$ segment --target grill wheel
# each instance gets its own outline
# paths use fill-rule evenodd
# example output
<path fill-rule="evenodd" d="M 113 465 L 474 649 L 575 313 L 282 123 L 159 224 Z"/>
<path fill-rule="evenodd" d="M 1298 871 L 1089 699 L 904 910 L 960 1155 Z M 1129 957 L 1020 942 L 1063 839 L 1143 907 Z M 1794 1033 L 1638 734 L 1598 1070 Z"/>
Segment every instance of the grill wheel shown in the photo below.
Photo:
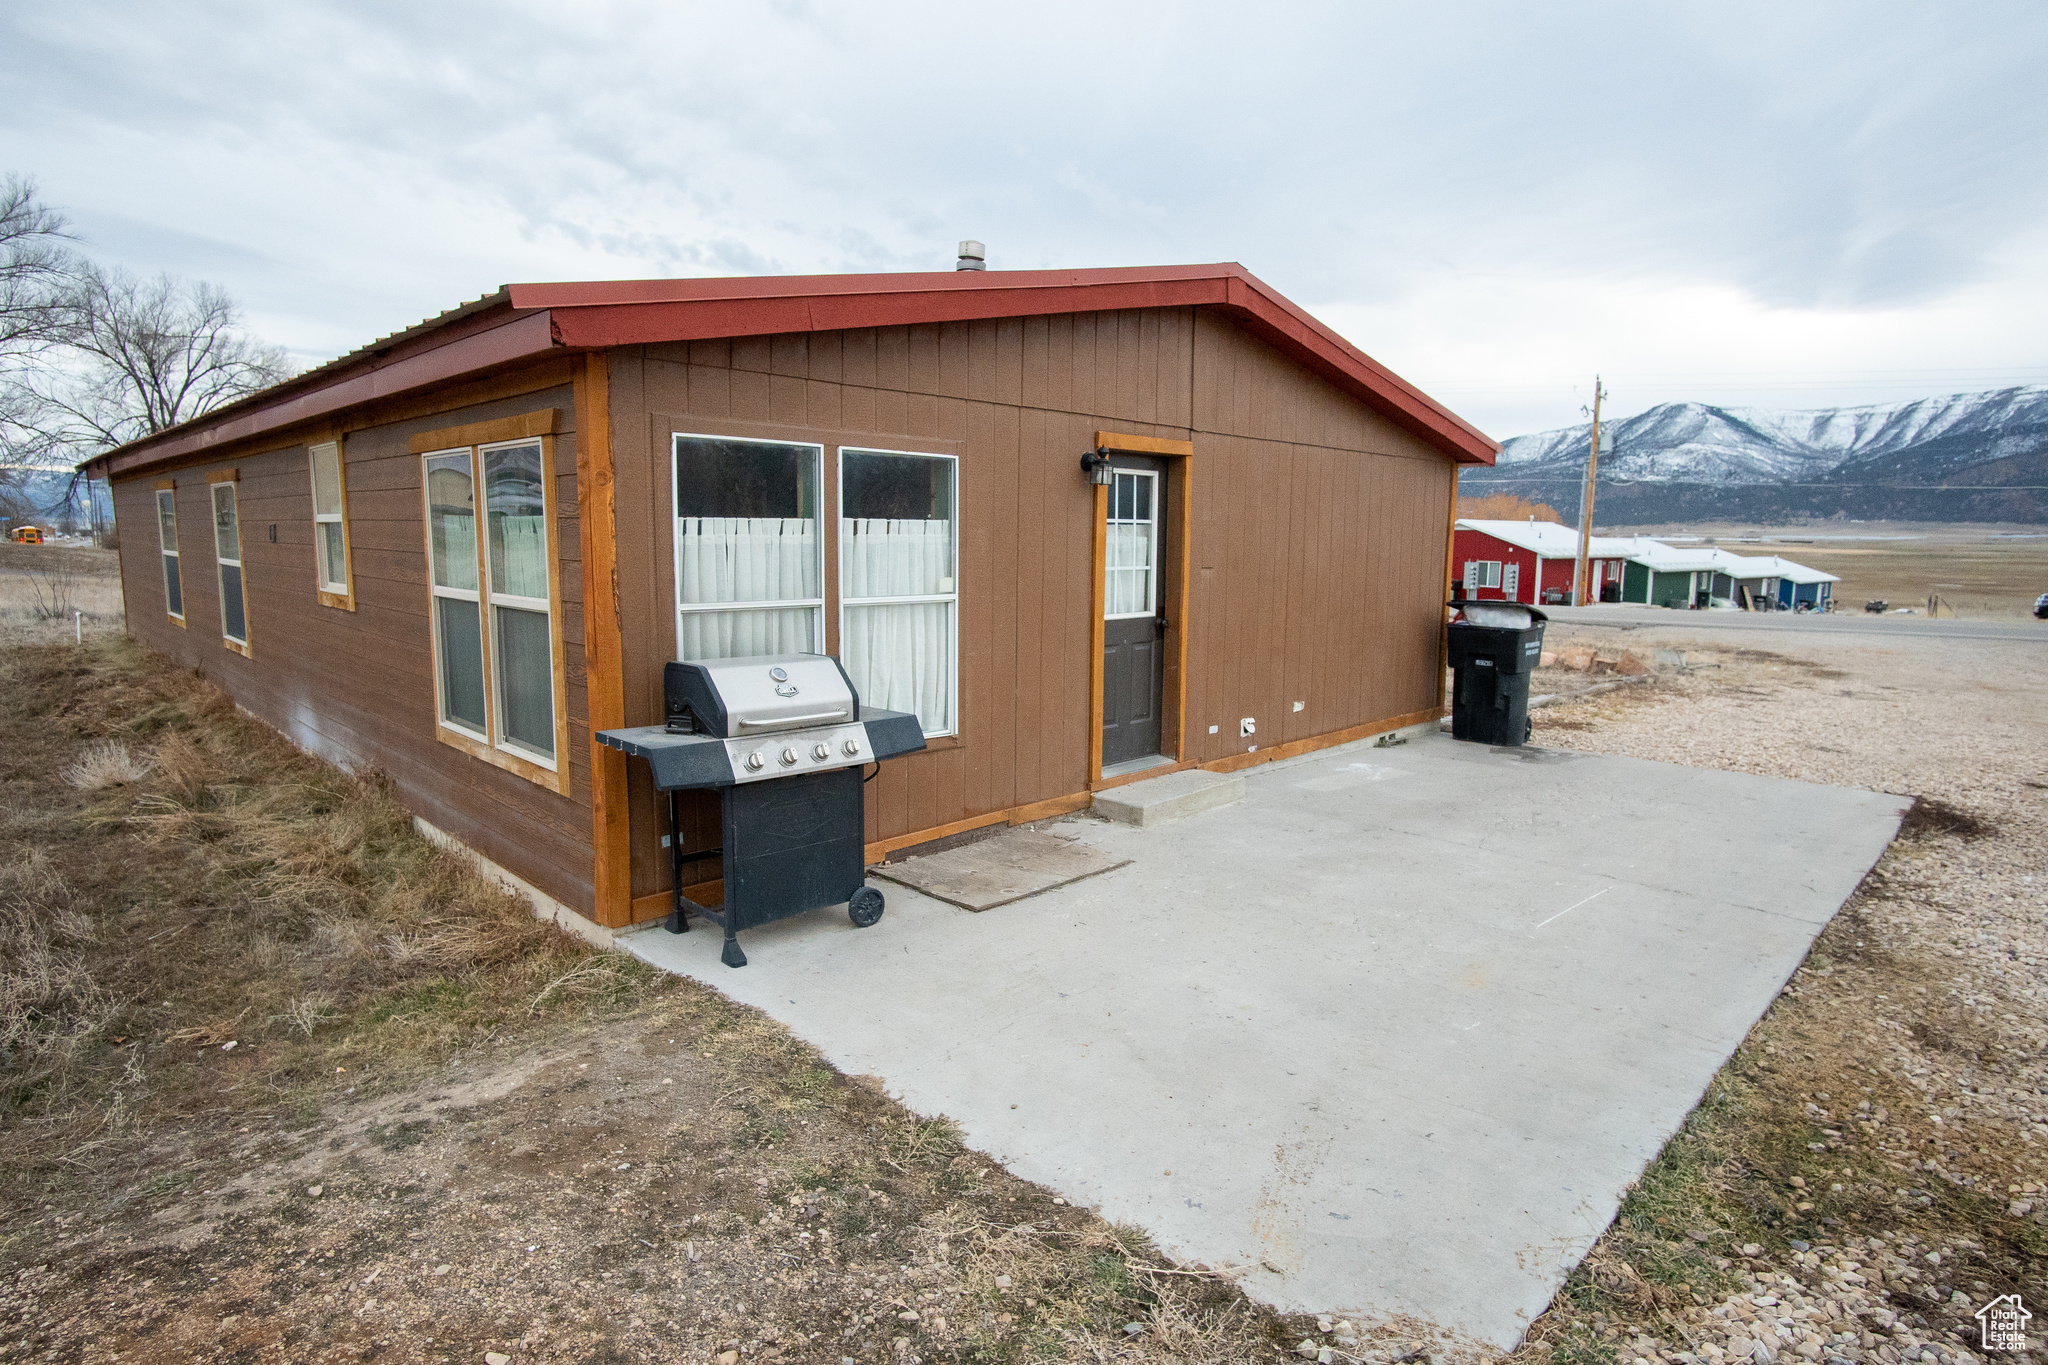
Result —
<path fill-rule="evenodd" d="M 848 912 L 851 922 L 858 928 L 871 927 L 881 919 L 886 905 L 882 893 L 871 887 L 864 886 L 853 893 L 848 905 Z"/>

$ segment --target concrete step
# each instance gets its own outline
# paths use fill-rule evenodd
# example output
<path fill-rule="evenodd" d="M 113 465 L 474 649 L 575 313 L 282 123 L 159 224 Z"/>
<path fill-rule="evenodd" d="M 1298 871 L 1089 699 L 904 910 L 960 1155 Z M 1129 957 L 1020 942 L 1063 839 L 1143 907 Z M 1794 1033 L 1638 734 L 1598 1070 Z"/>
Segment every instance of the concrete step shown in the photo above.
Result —
<path fill-rule="evenodd" d="M 1246 790 L 1244 776 L 1192 769 L 1129 784 L 1094 795 L 1093 810 L 1107 819 L 1142 827 L 1149 827 L 1243 801 Z"/>

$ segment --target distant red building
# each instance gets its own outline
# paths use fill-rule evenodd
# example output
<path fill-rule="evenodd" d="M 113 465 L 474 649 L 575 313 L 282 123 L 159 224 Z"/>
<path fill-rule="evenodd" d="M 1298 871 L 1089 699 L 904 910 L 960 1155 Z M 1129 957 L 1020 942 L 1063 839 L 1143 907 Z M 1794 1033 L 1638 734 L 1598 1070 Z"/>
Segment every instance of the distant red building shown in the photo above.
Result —
<path fill-rule="evenodd" d="M 1456 524 L 1452 570 L 1467 597 L 1476 600 L 1513 600 L 1533 605 L 1570 603 L 1579 547 L 1579 532 L 1552 522 L 1459 519 Z M 1618 599 L 1631 541 L 1593 536 L 1588 570 L 1590 585 L 1589 600 Z"/>

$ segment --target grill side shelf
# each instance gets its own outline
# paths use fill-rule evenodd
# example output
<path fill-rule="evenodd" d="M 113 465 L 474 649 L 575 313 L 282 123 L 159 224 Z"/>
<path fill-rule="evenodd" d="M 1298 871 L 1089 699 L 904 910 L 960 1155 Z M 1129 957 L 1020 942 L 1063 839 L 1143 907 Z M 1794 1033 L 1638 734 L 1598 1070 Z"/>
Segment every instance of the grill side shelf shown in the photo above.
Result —
<path fill-rule="evenodd" d="M 879 760 L 925 749 L 926 745 L 920 722 L 915 715 L 863 706 L 860 713 L 860 719 L 866 730 L 872 757 Z"/>
<path fill-rule="evenodd" d="M 632 756 L 648 759 L 657 790 L 729 786 L 736 780 L 722 739 L 710 735 L 670 735 L 662 725 L 598 732 L 597 741 Z"/>

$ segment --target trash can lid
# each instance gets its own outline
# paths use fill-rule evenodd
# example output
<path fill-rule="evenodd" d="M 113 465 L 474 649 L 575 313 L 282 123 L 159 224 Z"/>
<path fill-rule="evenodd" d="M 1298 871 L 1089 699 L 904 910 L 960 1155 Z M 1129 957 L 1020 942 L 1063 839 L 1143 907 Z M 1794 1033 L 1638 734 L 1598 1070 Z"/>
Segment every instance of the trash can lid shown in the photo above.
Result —
<path fill-rule="evenodd" d="M 1448 605 L 1461 613 L 1466 622 L 1479 627 L 1521 630 L 1540 622 L 1547 622 L 1548 616 L 1537 608 L 1511 602 L 1475 601 L 1453 598 Z"/>

